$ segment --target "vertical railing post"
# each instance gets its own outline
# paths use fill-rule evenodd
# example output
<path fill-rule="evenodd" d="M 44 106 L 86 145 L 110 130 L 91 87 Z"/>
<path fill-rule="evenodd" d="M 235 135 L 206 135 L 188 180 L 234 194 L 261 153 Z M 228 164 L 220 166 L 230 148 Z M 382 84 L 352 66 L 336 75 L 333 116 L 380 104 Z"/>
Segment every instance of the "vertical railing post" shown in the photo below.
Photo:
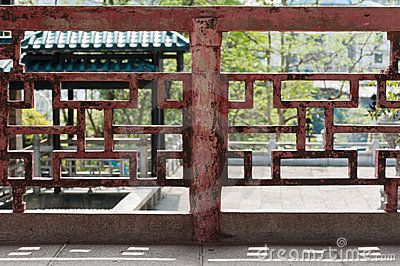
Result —
<path fill-rule="evenodd" d="M 386 183 L 384 186 L 384 190 L 386 194 L 386 203 L 384 207 L 384 210 L 387 212 L 397 212 L 398 204 L 398 184 L 397 180 L 393 179 L 388 179 L 387 178 Z"/>
<path fill-rule="evenodd" d="M 7 129 L 9 113 L 6 105 L 8 92 L 8 83 L 2 79 L 0 82 L 0 100 L 2 104 L 0 104 L 0 181 L 6 180 L 8 176 L 8 159 L 7 152 L 9 144 L 9 138 L 7 133 Z"/>
<path fill-rule="evenodd" d="M 23 197 L 26 192 L 26 188 L 22 186 L 13 186 L 12 189 L 12 204 L 13 212 L 16 213 L 22 213 L 24 212 L 26 207 L 26 203 L 24 201 Z"/>
<path fill-rule="evenodd" d="M 387 38 L 390 42 L 390 59 L 389 64 L 386 70 L 386 72 L 390 74 L 397 73 L 398 73 L 398 62 L 400 55 L 400 47 L 399 43 L 400 39 L 400 32 L 388 32 L 387 34 Z"/>
<path fill-rule="evenodd" d="M 200 242 L 208 242 L 217 240 L 220 228 L 221 184 L 221 177 L 225 173 L 227 148 L 227 92 L 222 90 L 220 84 L 220 54 L 222 34 L 216 28 L 217 22 L 215 18 L 194 18 L 193 23 L 193 29 L 190 36 L 191 40 L 192 64 L 191 101 L 190 112 L 191 136 L 188 147 L 191 159 L 190 176 L 192 180 L 190 188 L 190 208 L 192 217 L 193 235 L 194 240 Z"/>

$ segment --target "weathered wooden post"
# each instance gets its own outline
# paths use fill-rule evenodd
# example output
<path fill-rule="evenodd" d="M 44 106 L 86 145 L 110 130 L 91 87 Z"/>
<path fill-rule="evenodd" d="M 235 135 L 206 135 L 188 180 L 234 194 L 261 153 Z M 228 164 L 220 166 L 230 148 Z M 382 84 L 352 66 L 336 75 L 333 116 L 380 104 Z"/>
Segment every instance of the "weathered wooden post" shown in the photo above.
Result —
<path fill-rule="evenodd" d="M 222 34 L 216 28 L 217 22 L 216 18 L 194 18 L 193 23 L 193 29 L 191 33 L 192 69 L 192 82 L 190 114 L 191 118 L 191 136 L 188 147 L 191 159 L 190 176 L 192 180 L 190 188 L 190 207 L 192 216 L 193 236 L 195 241 L 204 242 L 215 241 L 218 237 L 220 226 L 221 184 L 221 176 L 225 174 L 227 147 L 227 91 L 222 91 L 220 82 L 220 54 Z"/>

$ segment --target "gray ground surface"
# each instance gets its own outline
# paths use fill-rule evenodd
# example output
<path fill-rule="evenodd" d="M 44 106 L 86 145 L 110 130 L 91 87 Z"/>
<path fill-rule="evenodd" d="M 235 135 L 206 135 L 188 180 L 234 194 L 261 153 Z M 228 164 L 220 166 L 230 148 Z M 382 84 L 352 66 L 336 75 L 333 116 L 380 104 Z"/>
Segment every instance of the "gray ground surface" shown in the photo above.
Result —
<path fill-rule="evenodd" d="M 333 246 L 280 246 L 265 244 L 249 246 L 216 246 L 210 245 L 198 246 L 124 245 L 79 245 L 69 244 L 24 246 L 20 245 L 8 246 L 0 246 L 0 265 L 154 265 L 291 265 L 400 265 L 400 246 L 347 246 L 346 240 L 343 247 Z M 222 207 L 223 211 L 233 210 L 247 212 L 255 211 L 300 212 L 380 212 L 380 186 L 305 186 L 289 187 L 224 187 L 222 195 Z M 188 188 L 173 188 L 163 187 L 164 197 L 155 208 L 159 210 L 174 210 L 189 211 Z M 341 167 L 317 168 L 307 168 L 302 167 L 295 169 L 283 169 L 288 174 L 310 178 L 341 176 L 346 177 L 347 168 Z M 260 175 L 264 176 L 270 171 L 266 167 L 254 168 L 255 176 Z M 360 169 L 361 176 L 372 176 L 373 168 Z M 236 175 L 242 174 L 240 166 L 229 169 Z"/>
<path fill-rule="evenodd" d="M 400 246 L 346 246 L 342 248 L 325 246 L 283 246 L 265 245 L 243 246 L 144 246 L 122 245 L 84 245 L 62 244 L 61 245 L 13 246 L 0 246 L 0 265 L 123 265 L 256 265 L 260 264 L 281 265 L 398 265 L 400 258 Z"/>
<path fill-rule="evenodd" d="M 298 212 L 375 212 L 381 209 L 381 201 L 380 192 L 381 186 L 286 186 L 260 187 L 224 187 L 222 193 L 222 209 L 226 211 L 234 210 L 237 211 L 258 211 L 263 212 L 267 211 Z M 287 178 L 293 177 L 316 178 L 320 178 L 324 177 L 329 178 L 338 177 L 347 178 L 347 167 L 303 167 L 282 167 L 283 176 Z M 165 198 L 156 205 L 156 210 L 172 210 L 189 211 L 188 188 L 163 188 Z M 270 167 L 253 167 L 253 176 L 260 177 L 268 177 L 270 172 Z M 374 167 L 358 167 L 359 177 L 373 177 L 374 173 Z M 243 167 L 237 166 L 229 167 L 229 177 L 238 177 L 243 176 Z M 395 175 L 388 168 L 388 175 Z"/>

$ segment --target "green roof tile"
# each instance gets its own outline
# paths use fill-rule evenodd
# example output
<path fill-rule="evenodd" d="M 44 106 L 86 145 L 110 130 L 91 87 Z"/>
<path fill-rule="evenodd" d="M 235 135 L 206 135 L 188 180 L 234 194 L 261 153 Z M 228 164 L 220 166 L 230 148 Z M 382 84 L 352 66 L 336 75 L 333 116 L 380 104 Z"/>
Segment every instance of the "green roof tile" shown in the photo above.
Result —
<path fill-rule="evenodd" d="M 89 52 L 93 51 L 120 52 L 181 52 L 189 51 L 189 41 L 183 36 L 177 32 L 163 31 L 141 31 L 137 32 L 133 31 L 122 32 L 118 31 L 93 31 L 89 32 L 77 31 L 39 31 L 28 33 L 22 42 L 21 48 L 24 53 L 45 54 L 52 54 L 55 52 Z M 62 62 L 55 63 L 50 61 L 37 61 L 25 62 L 27 72 L 49 72 L 53 71 L 60 72 L 149 72 L 156 71 L 156 67 L 148 61 L 144 59 L 131 59 L 127 60 L 113 59 L 67 59 Z M 0 60 L 0 72 L 9 72 L 12 68 L 12 61 L 8 60 Z"/>
<path fill-rule="evenodd" d="M 38 31 L 26 36 L 22 44 L 22 50 L 25 52 L 54 52 L 58 50 L 68 51 L 72 50 L 77 51 L 99 50 L 104 49 L 108 51 L 170 51 L 189 51 L 189 42 L 184 36 L 176 32 L 168 31 L 143 31 L 137 32 L 129 31 L 125 32 L 117 31 L 92 31 L 88 32 L 78 31 Z"/>

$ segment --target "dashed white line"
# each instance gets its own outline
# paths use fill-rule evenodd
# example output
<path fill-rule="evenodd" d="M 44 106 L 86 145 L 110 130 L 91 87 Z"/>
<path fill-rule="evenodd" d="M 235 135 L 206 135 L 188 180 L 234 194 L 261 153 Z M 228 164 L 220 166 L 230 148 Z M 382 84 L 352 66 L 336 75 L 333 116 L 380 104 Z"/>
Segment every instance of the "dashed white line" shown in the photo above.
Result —
<path fill-rule="evenodd" d="M 226 258 L 222 258 L 224 259 L 208 259 L 208 262 L 335 262 L 368 262 L 373 261 L 375 260 L 367 259 L 324 259 L 294 259 L 272 259 L 246 258 L 230 258 L 232 259 Z M 385 261 L 394 261 L 392 260 L 382 260 Z"/>
<path fill-rule="evenodd" d="M 27 256 L 31 254 L 33 252 L 11 252 L 7 255 L 10 256 Z"/>
<path fill-rule="evenodd" d="M 318 253 L 322 254 L 326 252 L 326 250 L 322 250 L 310 249 L 305 249 L 304 248 L 303 253 L 306 252 L 314 253 Z"/>
<path fill-rule="evenodd" d="M 145 254 L 144 252 L 122 252 L 121 255 L 126 256 L 141 256 Z"/>
<path fill-rule="evenodd" d="M 72 249 L 68 252 L 73 253 L 87 253 L 91 251 L 90 249 Z"/>
<path fill-rule="evenodd" d="M 249 247 L 248 250 L 251 251 L 267 250 L 270 248 L 268 247 L 264 247 L 266 246 L 262 247 Z"/>
<path fill-rule="evenodd" d="M 367 256 L 380 256 L 383 254 L 380 252 L 373 252 L 365 254 Z"/>
<path fill-rule="evenodd" d="M 258 252 L 254 253 L 249 252 L 248 251 L 247 256 L 252 257 L 260 257 L 264 254 L 262 252 Z"/>
<path fill-rule="evenodd" d="M 132 250 L 141 251 L 148 251 L 149 249 L 149 247 L 130 247 L 129 246 L 128 251 L 134 251 Z"/>
<path fill-rule="evenodd" d="M 381 250 L 377 247 L 358 247 L 358 250 L 361 251 L 378 251 Z"/>
<path fill-rule="evenodd" d="M 41 247 L 21 247 L 17 250 L 22 251 L 36 251 L 40 250 Z"/>
<path fill-rule="evenodd" d="M 175 261 L 178 259 L 174 258 L 158 258 L 132 257 L 95 257 L 89 258 L 81 257 L 77 258 L 49 257 L 35 257 L 33 258 L 0 258 L 0 261 Z"/>

